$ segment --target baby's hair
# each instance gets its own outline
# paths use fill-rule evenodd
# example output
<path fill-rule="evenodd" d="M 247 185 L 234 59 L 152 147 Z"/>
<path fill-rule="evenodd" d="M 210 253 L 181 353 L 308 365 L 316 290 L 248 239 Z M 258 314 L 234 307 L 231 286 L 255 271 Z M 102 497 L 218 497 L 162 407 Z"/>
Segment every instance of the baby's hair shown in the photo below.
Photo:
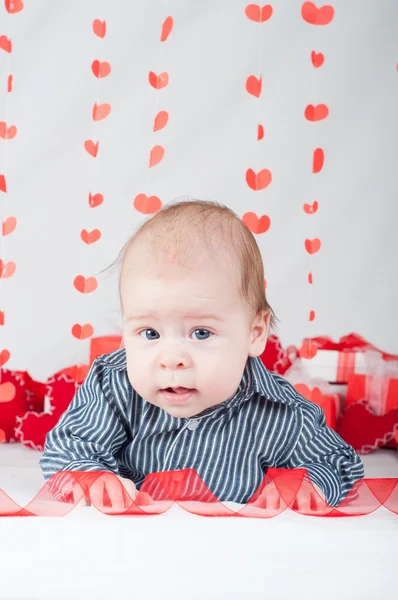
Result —
<path fill-rule="evenodd" d="M 241 299 L 249 305 L 253 319 L 261 310 L 270 315 L 270 331 L 275 331 L 277 319 L 266 298 L 264 283 L 264 268 L 261 253 L 253 234 L 233 210 L 226 206 L 213 201 L 199 200 L 177 200 L 166 205 L 158 212 L 139 225 L 120 251 L 116 259 L 105 271 L 121 265 L 119 280 L 119 294 L 124 261 L 127 252 L 136 241 L 140 240 L 146 243 L 149 249 L 155 253 L 160 250 L 172 255 L 175 260 L 180 262 L 188 256 L 194 257 L 199 255 L 204 244 L 213 257 L 216 252 L 211 240 L 223 241 L 222 249 L 231 250 L 231 258 L 238 259 L 240 271 L 239 275 Z"/>

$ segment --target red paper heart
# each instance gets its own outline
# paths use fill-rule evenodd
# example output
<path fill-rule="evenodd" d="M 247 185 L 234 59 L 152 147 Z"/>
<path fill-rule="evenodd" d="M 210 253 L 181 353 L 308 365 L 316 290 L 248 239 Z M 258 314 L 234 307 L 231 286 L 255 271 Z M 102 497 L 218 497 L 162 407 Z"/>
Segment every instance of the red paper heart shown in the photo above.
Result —
<path fill-rule="evenodd" d="M 103 203 L 104 199 L 103 195 L 100 193 L 99 193 L 92 195 L 90 191 L 89 196 L 89 206 L 92 208 L 94 208 L 98 206 Z"/>
<path fill-rule="evenodd" d="M 305 110 L 305 118 L 312 122 L 319 121 L 328 117 L 329 111 L 328 107 L 324 104 L 320 104 L 316 106 L 312 105 L 308 105 Z"/>
<path fill-rule="evenodd" d="M 106 34 L 106 21 L 102 21 L 96 18 L 93 22 L 93 30 L 96 35 L 101 38 L 104 38 Z"/>
<path fill-rule="evenodd" d="M 5 193 L 7 192 L 7 188 L 5 176 L 4 175 L 0 175 L 0 191 L 3 191 Z"/>
<path fill-rule="evenodd" d="M 301 13 L 304 20 L 309 23 L 315 25 L 325 25 L 329 24 L 332 20 L 334 16 L 334 9 L 331 5 L 326 5 L 318 8 L 313 2 L 304 2 L 302 6 Z"/>
<path fill-rule="evenodd" d="M 308 283 L 312 285 L 313 283 L 313 276 L 311 272 L 308 275 Z"/>
<path fill-rule="evenodd" d="M 324 55 L 321 53 L 317 53 L 314 51 L 312 51 L 311 54 L 311 58 L 313 66 L 316 68 L 321 67 L 324 62 Z"/>
<path fill-rule="evenodd" d="M 166 41 L 172 29 L 173 25 L 173 18 L 170 16 L 168 16 L 163 23 L 161 31 L 160 42 Z"/>
<path fill-rule="evenodd" d="M 158 75 L 150 71 L 149 76 L 149 81 L 150 85 L 156 89 L 161 89 L 167 86 L 169 82 L 169 76 L 167 72 L 164 72 Z"/>
<path fill-rule="evenodd" d="M 95 103 L 93 107 L 92 116 L 93 120 L 95 121 L 99 121 L 104 119 L 110 114 L 111 108 L 110 104 L 109 103 L 105 103 L 98 105 Z"/>
<path fill-rule="evenodd" d="M 7 92 L 11 92 L 12 90 L 13 76 L 11 75 L 9 75 L 7 79 Z"/>
<path fill-rule="evenodd" d="M 4 220 L 2 224 L 2 236 L 6 236 L 10 234 L 15 230 L 17 223 L 17 221 L 15 217 L 11 216 Z"/>
<path fill-rule="evenodd" d="M 251 169 L 246 170 L 246 181 L 250 188 L 257 191 L 264 189 L 271 183 L 272 179 L 272 173 L 267 169 L 262 169 L 260 172 L 256 173 Z"/>
<path fill-rule="evenodd" d="M 259 23 L 263 23 L 271 18 L 273 10 L 271 5 L 265 5 L 262 7 L 256 4 L 251 4 L 246 7 L 245 12 L 246 16 L 251 20 Z"/>
<path fill-rule="evenodd" d="M 16 126 L 14 125 L 11 126 L 7 128 L 6 122 L 2 121 L 1 123 L 0 121 L 0 138 L 5 139 L 12 139 L 16 136 L 17 130 Z"/>
<path fill-rule="evenodd" d="M 91 324 L 79 325 L 81 324 L 75 324 L 72 328 L 72 335 L 76 338 L 82 340 L 87 339 L 93 336 L 94 332 L 94 330 Z"/>
<path fill-rule="evenodd" d="M 11 39 L 7 38 L 5 35 L 1 35 L 0 38 L 0 49 L 2 49 L 8 53 L 11 53 L 12 51 L 12 44 Z"/>
<path fill-rule="evenodd" d="M 305 242 L 305 248 L 310 255 L 314 254 L 318 252 L 321 246 L 321 241 L 317 238 L 316 238 L 312 240 L 306 239 Z"/>
<path fill-rule="evenodd" d="M 161 208 L 162 204 L 160 200 L 157 196 L 152 196 L 148 197 L 147 195 L 142 193 L 137 195 L 134 200 L 134 206 L 136 210 L 144 214 L 153 214 L 159 212 Z"/>
<path fill-rule="evenodd" d="M 84 147 L 87 152 L 92 156 L 95 158 L 97 156 L 99 144 L 98 142 L 95 143 L 91 140 L 86 140 L 84 143 Z"/>
<path fill-rule="evenodd" d="M 252 75 L 247 78 L 246 83 L 246 89 L 248 93 L 254 96 L 259 97 L 260 97 L 261 93 L 262 85 L 262 77 L 257 78 L 256 76 Z"/>
<path fill-rule="evenodd" d="M 169 116 L 167 111 L 160 111 L 155 117 L 153 130 L 154 132 L 160 130 L 166 126 L 168 122 L 168 118 Z"/>
<path fill-rule="evenodd" d="M 4 403 L 12 401 L 15 398 L 16 394 L 16 390 L 15 385 L 11 382 L 8 382 L 4 383 L 0 383 L 0 403 Z M 0 356 L 0 361 L 1 359 L 1 354 Z"/>
<path fill-rule="evenodd" d="M 320 172 L 323 167 L 324 161 L 324 153 L 323 149 L 319 148 L 318 148 L 314 150 L 313 159 L 313 173 L 317 173 Z"/>
<path fill-rule="evenodd" d="M 75 278 L 74 283 L 74 287 L 80 292 L 85 294 L 90 293 L 96 290 L 98 285 L 97 281 L 95 277 L 88 277 L 87 280 L 84 276 L 80 275 Z"/>
<path fill-rule="evenodd" d="M 0 311 L 0 326 L 4 326 L 5 322 L 5 315 L 4 311 Z"/>
<path fill-rule="evenodd" d="M 7 12 L 11 14 L 15 14 L 23 10 L 24 6 L 22 0 L 5 0 L 5 7 Z"/>
<path fill-rule="evenodd" d="M 10 261 L 6 263 L 4 263 L 0 258 L 0 278 L 1 278 L 5 279 L 10 277 L 15 274 L 16 269 L 16 265 L 14 262 Z"/>
<path fill-rule="evenodd" d="M 309 321 L 311 322 L 315 320 L 315 311 L 311 310 L 310 313 L 309 317 Z"/>
<path fill-rule="evenodd" d="M 98 78 L 103 78 L 109 75 L 111 71 L 111 67 L 110 63 L 106 61 L 102 62 L 98 61 L 99 60 L 94 60 L 92 64 L 92 71 L 94 75 Z"/>
<path fill-rule="evenodd" d="M 271 222 L 268 216 L 264 215 L 258 218 L 256 214 L 252 212 L 249 212 L 244 214 L 242 218 L 242 222 L 247 226 L 252 233 L 260 234 L 265 232 L 269 229 Z"/>
<path fill-rule="evenodd" d="M 304 204 L 303 207 L 304 211 L 308 214 L 315 214 L 317 211 L 319 206 L 317 201 L 314 201 L 312 205 L 308 204 Z"/>
<path fill-rule="evenodd" d="M 0 429 L 0 443 L 1 443 L 5 441 L 6 441 L 6 435 L 3 429 Z"/>
<path fill-rule="evenodd" d="M 303 358 L 310 359 L 316 356 L 317 352 L 317 347 L 314 343 L 309 340 L 304 340 L 303 344 L 299 350 L 299 356 Z"/>
<path fill-rule="evenodd" d="M 257 140 L 261 140 L 264 136 L 264 129 L 263 125 L 259 124 L 258 126 L 257 135 Z"/>
<path fill-rule="evenodd" d="M 156 165 L 163 159 L 165 151 L 163 147 L 159 145 L 154 147 L 153 147 L 150 154 L 149 167 L 150 168 Z"/>
<path fill-rule="evenodd" d="M 8 361 L 10 357 L 10 352 L 7 350 L 5 349 L 0 352 L 0 367 L 4 366 L 4 364 Z"/>
<path fill-rule="evenodd" d="M 101 236 L 101 232 L 97 229 L 95 229 L 89 232 L 85 229 L 84 228 L 81 232 L 81 238 L 86 244 L 90 244 L 94 243 L 99 240 Z"/>

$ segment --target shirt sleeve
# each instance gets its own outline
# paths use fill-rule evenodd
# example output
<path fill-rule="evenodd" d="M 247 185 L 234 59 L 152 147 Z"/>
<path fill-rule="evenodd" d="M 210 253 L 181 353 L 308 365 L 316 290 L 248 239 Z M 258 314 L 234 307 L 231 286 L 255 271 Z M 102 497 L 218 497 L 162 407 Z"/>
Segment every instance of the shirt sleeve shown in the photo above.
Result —
<path fill-rule="evenodd" d="M 66 500 L 76 480 L 64 471 L 110 471 L 118 474 L 118 461 L 116 455 L 128 438 L 126 429 L 116 409 L 111 403 L 104 391 L 104 366 L 94 361 L 86 378 L 77 391 L 68 409 L 64 412 L 56 426 L 47 434 L 43 453 L 40 464 L 45 480 L 51 479 L 49 491 L 57 500 Z"/>
<path fill-rule="evenodd" d="M 304 399 L 301 405 L 304 420 L 302 429 L 291 455 L 286 464 L 286 468 L 305 468 L 312 482 L 320 487 L 324 493 L 326 501 L 330 506 L 337 506 L 346 496 L 356 482 L 364 477 L 364 469 L 362 461 L 353 448 L 348 444 L 332 429 L 326 426 L 325 414 L 321 407 Z"/>

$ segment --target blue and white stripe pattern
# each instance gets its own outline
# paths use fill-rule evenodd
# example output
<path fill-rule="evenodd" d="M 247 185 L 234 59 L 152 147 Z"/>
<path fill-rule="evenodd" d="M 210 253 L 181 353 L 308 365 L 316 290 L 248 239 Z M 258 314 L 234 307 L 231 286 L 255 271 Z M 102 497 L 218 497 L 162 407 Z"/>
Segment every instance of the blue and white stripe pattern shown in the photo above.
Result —
<path fill-rule="evenodd" d="M 323 410 L 297 393 L 293 386 L 282 377 L 267 370 L 260 359 L 249 357 L 238 391 L 232 398 L 189 419 L 173 417 L 162 409 L 147 402 L 132 388 L 127 375 L 125 348 L 97 358 L 94 362 L 86 379 L 56 426 L 47 435 L 44 452 L 40 463 L 45 479 L 60 471 L 109 471 L 132 480 L 139 490 L 147 474 L 172 470 L 193 469 L 198 473 L 211 492 L 221 501 L 248 502 L 259 486 L 268 468 L 306 468 L 313 483 L 320 487 L 329 505 L 336 506 L 345 497 L 356 481 L 364 477 L 363 463 L 352 447 L 345 442 L 335 431 L 327 427 Z M 57 492 L 53 494 L 60 499 L 68 490 L 66 480 L 63 487 L 57 477 Z"/>

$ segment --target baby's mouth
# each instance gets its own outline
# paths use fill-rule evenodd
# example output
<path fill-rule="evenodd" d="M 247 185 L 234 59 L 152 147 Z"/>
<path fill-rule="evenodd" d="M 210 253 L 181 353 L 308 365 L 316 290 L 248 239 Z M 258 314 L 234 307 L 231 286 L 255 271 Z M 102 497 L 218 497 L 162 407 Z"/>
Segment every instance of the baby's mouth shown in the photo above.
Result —
<path fill-rule="evenodd" d="M 184 394 L 190 392 L 195 390 L 191 388 L 180 387 L 172 388 L 170 387 L 163 390 L 172 393 L 180 394 Z"/>

